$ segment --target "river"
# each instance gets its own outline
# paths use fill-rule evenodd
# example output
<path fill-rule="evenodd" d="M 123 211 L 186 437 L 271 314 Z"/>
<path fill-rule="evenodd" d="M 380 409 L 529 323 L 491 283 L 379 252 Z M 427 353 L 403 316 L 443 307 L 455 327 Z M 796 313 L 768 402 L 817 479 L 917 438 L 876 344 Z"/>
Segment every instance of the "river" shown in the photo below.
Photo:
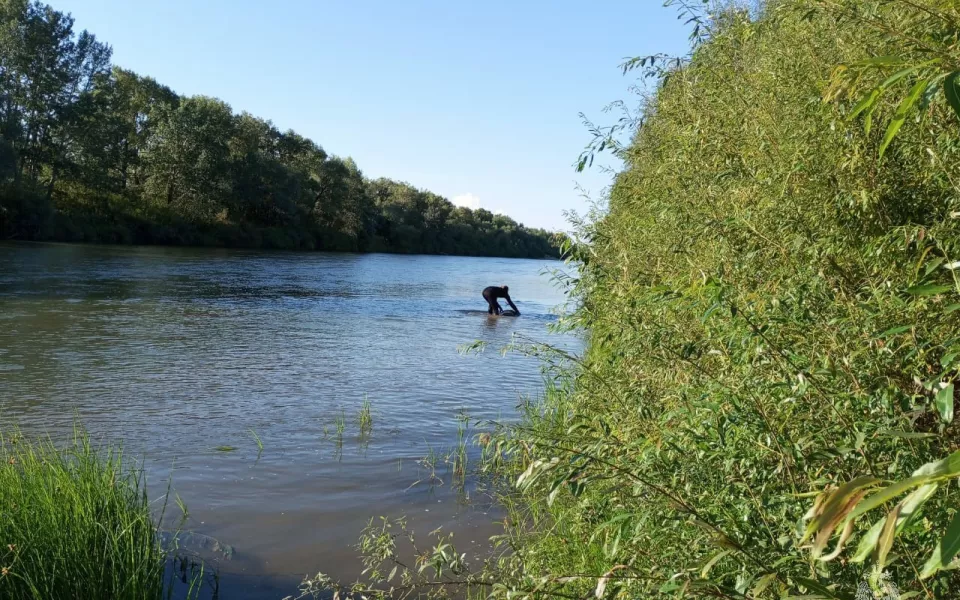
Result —
<path fill-rule="evenodd" d="M 216 539 L 228 552 L 218 552 L 220 600 L 277 599 L 294 592 L 304 574 L 322 571 L 349 582 L 359 575 L 355 542 L 369 517 L 407 515 L 420 534 L 439 527 L 455 533 L 458 544 L 481 551 L 486 538 L 497 531 L 497 513 L 470 485 L 458 491 L 443 460 L 438 461 L 435 480 L 420 460 L 431 453 L 441 456 L 456 443 L 459 415 L 475 420 L 514 418 L 520 397 L 537 394 L 543 385 L 536 359 L 496 351 L 518 335 L 574 350 L 580 347 L 576 337 L 548 333 L 553 308 L 565 300 L 545 272 L 563 265 L 549 261 L 457 257 L 260 252 L 178 248 L 0 244 L 0 424 L 67 440 L 77 419 L 100 441 L 120 444 L 145 465 L 152 498 L 162 498 L 169 482 L 190 512 L 185 528 L 197 534 L 193 539 Z M 480 292 L 486 286 L 508 284 L 523 316 L 490 318 Z M 357 418 L 366 400 L 374 421 L 369 433 L 361 433 Z M 490 345 L 484 353 L 463 355 L 457 348 L 480 339 Z M 168 523 L 181 509 L 168 506 Z"/>

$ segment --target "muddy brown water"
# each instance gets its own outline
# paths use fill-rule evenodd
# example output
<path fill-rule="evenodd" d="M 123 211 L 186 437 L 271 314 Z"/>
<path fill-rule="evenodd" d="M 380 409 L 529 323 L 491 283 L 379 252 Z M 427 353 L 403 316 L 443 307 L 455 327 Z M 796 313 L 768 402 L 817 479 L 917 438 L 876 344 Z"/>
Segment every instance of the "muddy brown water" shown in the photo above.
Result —
<path fill-rule="evenodd" d="M 228 251 L 224 250 L 0 244 L 0 424 L 68 440 L 77 417 L 98 441 L 122 442 L 126 453 L 143 460 L 154 499 L 162 497 L 169 481 L 189 510 L 187 547 L 218 556 L 220 600 L 277 599 L 294 592 L 304 574 L 322 571 L 348 582 L 358 577 L 356 538 L 370 517 L 407 515 L 419 534 L 442 526 L 466 550 L 481 554 L 499 516 L 470 479 L 458 492 L 442 460 L 435 471 L 444 485 L 412 484 L 430 474 L 418 461 L 433 451 L 440 456 L 456 443 L 459 414 L 474 420 L 515 418 L 518 401 L 543 389 L 537 360 L 495 351 L 518 335 L 577 351 L 581 344 L 574 336 L 548 333 L 553 308 L 565 300 L 545 271 L 563 266 L 558 262 L 486 258 Z M 509 284 L 522 317 L 488 317 L 481 291 L 486 286 Z M 371 434 L 361 435 L 355 419 L 366 398 L 373 409 Z M 481 339 L 492 347 L 481 354 L 462 355 L 457 348 Z M 341 445 L 335 422 L 339 417 L 346 421 Z M 181 512 L 168 506 L 168 521 Z M 262 439 L 260 454 L 251 429 Z"/>

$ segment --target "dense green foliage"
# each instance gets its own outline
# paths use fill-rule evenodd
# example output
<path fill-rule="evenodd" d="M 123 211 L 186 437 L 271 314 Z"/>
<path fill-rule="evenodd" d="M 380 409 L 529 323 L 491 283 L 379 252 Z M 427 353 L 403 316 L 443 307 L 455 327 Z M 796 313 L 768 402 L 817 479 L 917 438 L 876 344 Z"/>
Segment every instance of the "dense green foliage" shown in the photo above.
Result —
<path fill-rule="evenodd" d="M 544 230 L 527 228 L 506 216 L 454 206 L 442 196 L 391 180 L 365 178 L 353 160 L 329 156 L 320 146 L 292 131 L 280 132 L 269 122 L 245 113 L 237 116 L 226 103 L 210 97 L 182 97 L 153 80 L 110 65 L 111 49 L 86 32 L 75 34 L 71 17 L 32 0 L 0 0 L 0 238 L 118 243 L 177 244 L 535 257 L 557 256 L 558 239 Z"/>
<path fill-rule="evenodd" d="M 49 442 L 29 442 L 16 435 L 0 436 L 0 597 L 21 600 L 42 600 L 76 598 L 112 600 L 159 600 L 164 597 L 164 571 L 167 560 L 150 509 L 141 477 L 125 468 L 121 454 L 94 448 L 83 434 L 79 434 L 74 443 L 65 449 L 58 449 Z"/>
<path fill-rule="evenodd" d="M 510 513 L 500 555 L 484 571 L 455 578 L 505 597 L 624 598 L 960 598 L 960 426 L 955 418 L 955 388 L 960 360 L 960 7 L 954 0 L 776 0 L 697 11 L 700 2 L 672 1 L 697 23 L 692 54 L 680 60 L 658 57 L 630 61 L 624 69 L 646 68 L 658 84 L 645 103 L 631 143 L 621 148 L 605 129 L 592 148 L 615 147 L 625 161 L 606 210 L 581 232 L 587 242 L 573 251 L 584 268 L 573 292 L 580 303 L 573 320 L 588 332 L 589 346 L 583 358 L 555 356 L 569 368 L 519 426 L 505 427 L 493 440 L 490 465 L 515 485 L 500 496 Z"/>
<path fill-rule="evenodd" d="M 960 542 L 959 429 L 954 418 L 954 386 L 960 354 L 957 263 L 960 257 L 960 125 L 949 86 L 960 63 L 960 11 L 953 1 L 792 1 L 766 2 L 756 10 L 718 10 L 700 20 L 706 35 L 688 60 L 658 73 L 662 83 L 644 107 L 644 120 L 623 155 L 627 165 L 611 193 L 609 211 L 589 229 L 578 315 L 591 340 L 575 386 L 557 395 L 504 446 L 528 470 L 513 501 L 521 521 L 512 538 L 522 567 L 515 588 L 567 594 L 634 597 L 852 598 L 862 585 L 898 585 L 904 597 L 960 598 L 960 579 L 950 567 Z"/>

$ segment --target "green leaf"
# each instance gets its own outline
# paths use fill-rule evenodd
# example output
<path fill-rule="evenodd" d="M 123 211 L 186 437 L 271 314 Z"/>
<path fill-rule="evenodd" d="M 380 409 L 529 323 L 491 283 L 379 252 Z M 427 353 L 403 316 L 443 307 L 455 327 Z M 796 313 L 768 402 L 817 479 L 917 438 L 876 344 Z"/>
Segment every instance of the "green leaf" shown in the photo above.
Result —
<path fill-rule="evenodd" d="M 703 567 L 699 576 L 703 579 L 707 578 L 712 567 L 720 560 L 732 552 L 732 550 L 725 550 L 720 552 L 710 559 Z"/>
<path fill-rule="evenodd" d="M 949 314 L 958 310 L 960 310 L 960 304 L 952 304 L 945 309 L 945 314 Z"/>
<path fill-rule="evenodd" d="M 777 577 L 777 573 L 771 573 L 761 577 L 751 591 L 751 596 L 755 597 L 759 597 L 770 585 L 776 581 Z"/>
<path fill-rule="evenodd" d="M 888 437 L 908 439 L 921 439 L 938 437 L 938 435 L 933 433 L 915 432 L 911 432 L 893 430 L 889 431 L 882 431 L 877 434 L 881 437 Z"/>
<path fill-rule="evenodd" d="M 944 93 L 948 102 L 958 116 L 960 118 L 960 71 L 955 71 L 948 76 L 944 81 Z"/>
<path fill-rule="evenodd" d="M 890 144 L 896 136 L 903 125 L 909 113 L 929 83 L 929 79 L 920 79 L 911 89 L 907 95 L 901 102 L 893 118 L 889 124 L 879 151 L 880 158 L 882 158 Z"/>
<path fill-rule="evenodd" d="M 957 451 L 945 458 L 935 462 L 928 463 L 922 466 L 915 471 L 911 479 L 919 477 L 934 478 L 950 478 L 960 476 L 960 451 Z"/>
<path fill-rule="evenodd" d="M 954 516 L 943 537 L 924 567 L 921 573 L 921 578 L 924 579 L 928 578 L 940 570 L 947 568 L 960 550 L 960 512 L 957 512 Z"/>
<path fill-rule="evenodd" d="M 950 424 L 954 417 L 954 384 L 951 383 L 937 393 L 935 404 L 938 411 L 944 423 Z"/>
<path fill-rule="evenodd" d="M 901 334 L 907 332 L 911 330 L 913 326 L 911 325 L 906 325 L 889 329 L 881 333 L 876 337 L 880 338 L 884 338 L 893 336 Z"/>
<path fill-rule="evenodd" d="M 908 67 L 896 72 L 886 79 L 879 87 L 881 89 L 885 89 L 905 77 L 917 71 L 921 67 L 919 65 Z"/>
<path fill-rule="evenodd" d="M 855 107 L 851 111 L 848 117 L 851 120 L 855 118 L 860 114 L 869 109 L 876 103 L 880 96 L 881 92 L 881 88 L 875 88 L 868 95 L 861 99 Z"/>
<path fill-rule="evenodd" d="M 950 291 L 955 288 L 951 285 L 925 284 L 926 285 L 915 286 L 908 288 L 907 292 L 912 295 L 919 296 L 929 296 L 938 295 Z"/>
<path fill-rule="evenodd" d="M 915 474 L 913 476 L 882 489 L 858 504 L 849 516 L 849 518 L 854 519 L 865 513 L 886 503 L 901 495 L 906 491 L 924 484 L 931 478 L 926 474 Z"/>
<path fill-rule="evenodd" d="M 878 543 L 879 537 L 885 523 L 885 519 L 879 519 L 868 531 L 861 540 L 857 550 L 850 562 L 860 563 L 866 560 L 871 554 Z"/>
<path fill-rule="evenodd" d="M 916 521 L 921 513 L 920 509 L 923 505 L 939 488 L 939 483 L 928 483 L 915 490 L 900 503 L 902 507 L 900 513 L 896 531 L 898 535 L 909 525 Z"/>
<path fill-rule="evenodd" d="M 946 354 L 942 357 L 940 362 L 942 367 L 947 368 L 953 365 L 960 354 L 960 352 L 951 352 Z"/>

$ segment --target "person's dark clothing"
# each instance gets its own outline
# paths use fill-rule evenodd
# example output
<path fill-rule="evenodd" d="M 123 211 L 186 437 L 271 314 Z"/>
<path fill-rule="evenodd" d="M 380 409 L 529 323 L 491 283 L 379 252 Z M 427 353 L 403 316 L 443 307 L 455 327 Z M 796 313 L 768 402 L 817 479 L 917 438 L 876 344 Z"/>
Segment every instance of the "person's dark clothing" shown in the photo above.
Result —
<path fill-rule="evenodd" d="M 520 312 L 512 301 L 506 288 L 494 286 L 489 286 L 483 290 L 482 294 L 484 298 L 488 303 L 488 314 L 500 314 L 504 311 L 497 301 L 498 298 L 504 298 L 518 316 Z"/>

